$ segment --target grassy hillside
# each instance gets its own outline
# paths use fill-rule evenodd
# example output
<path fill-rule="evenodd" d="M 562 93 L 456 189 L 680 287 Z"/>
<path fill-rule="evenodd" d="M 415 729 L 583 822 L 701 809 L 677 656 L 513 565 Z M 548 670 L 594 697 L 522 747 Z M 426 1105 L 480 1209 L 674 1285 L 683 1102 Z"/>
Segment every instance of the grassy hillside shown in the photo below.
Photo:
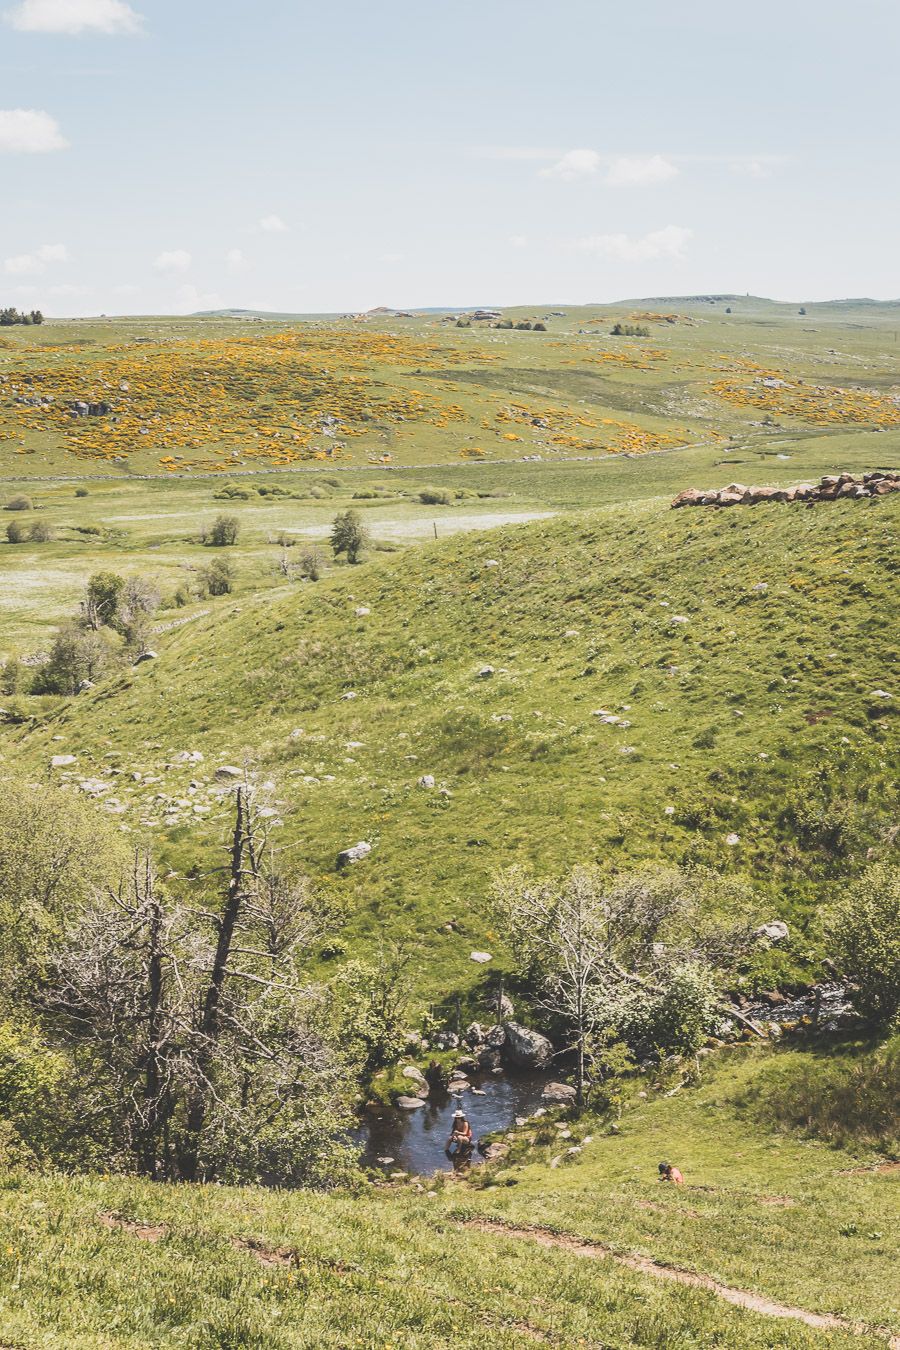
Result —
<path fill-rule="evenodd" d="M 885 1347 L 900 1327 L 897 1279 L 897 1177 L 873 1170 L 856 1153 L 764 1129 L 743 1105 L 750 1089 L 765 1091 L 770 1070 L 798 1071 L 806 1057 L 797 1051 L 770 1055 L 735 1048 L 702 1082 L 676 1097 L 634 1096 L 614 1135 L 602 1121 L 582 1120 L 576 1128 L 581 1150 L 554 1169 L 548 1164 L 566 1145 L 540 1145 L 504 1167 L 486 1189 L 460 1185 L 382 1187 L 358 1197 L 211 1187 L 161 1187 L 116 1178 L 4 1177 L 0 1243 L 0 1333 L 9 1345 L 90 1350 L 136 1347 L 411 1347 L 475 1346 L 511 1350 L 538 1343 L 612 1350 L 643 1346 L 739 1350 Z M 717 1292 L 657 1278 L 672 1268 L 711 1277 L 721 1286 L 809 1313 L 838 1315 L 855 1328 L 829 1330 L 732 1306 Z M 663 1188 L 654 1179 L 660 1156 L 672 1156 L 687 1174 L 684 1189 Z M 547 1248 L 534 1239 L 569 1234 L 567 1245 Z M 541 1127 L 547 1139 L 559 1133 L 551 1122 Z M 640 1270 L 619 1263 L 638 1257 Z"/>
<path fill-rule="evenodd" d="M 3 762 L 45 774 L 52 754 L 75 754 L 78 764 L 52 775 L 86 787 L 136 835 L 152 836 L 174 867 L 201 866 L 224 837 L 229 806 L 213 776 L 218 764 L 245 765 L 267 783 L 290 857 L 337 893 L 348 908 L 350 946 L 379 931 L 417 934 L 423 945 L 417 985 L 430 994 L 484 977 L 468 959 L 472 948 L 498 952 L 484 895 L 492 873 L 516 861 L 547 871 L 579 861 L 705 864 L 761 882 L 765 908 L 799 924 L 792 959 L 804 958 L 807 922 L 828 887 L 886 848 L 895 814 L 896 634 L 891 597 L 896 575 L 898 508 L 892 499 L 819 507 L 677 512 L 652 499 L 424 546 L 415 552 L 333 572 L 323 582 L 226 600 L 160 639 L 160 657 L 70 702 L 34 730 L 6 734 Z M 373 844 L 371 856 L 341 877 L 335 871 L 336 852 L 359 839 Z M 186 751 L 201 751 L 203 763 L 177 761 Z"/>

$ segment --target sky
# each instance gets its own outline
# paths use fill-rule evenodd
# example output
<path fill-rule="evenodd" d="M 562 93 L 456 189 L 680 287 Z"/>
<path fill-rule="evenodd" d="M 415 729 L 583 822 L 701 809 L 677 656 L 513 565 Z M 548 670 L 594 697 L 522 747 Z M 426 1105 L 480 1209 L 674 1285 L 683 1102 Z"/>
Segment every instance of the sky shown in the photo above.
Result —
<path fill-rule="evenodd" d="M 633 297 L 735 292 L 799 301 L 857 296 L 900 298 L 897 68 L 900 27 L 899 0 L 676 0 L 452 0 L 318 0 L 0 0 L 0 302 L 56 315 L 190 312 L 227 306 L 291 312 L 337 312 L 389 307 L 604 303 Z"/>

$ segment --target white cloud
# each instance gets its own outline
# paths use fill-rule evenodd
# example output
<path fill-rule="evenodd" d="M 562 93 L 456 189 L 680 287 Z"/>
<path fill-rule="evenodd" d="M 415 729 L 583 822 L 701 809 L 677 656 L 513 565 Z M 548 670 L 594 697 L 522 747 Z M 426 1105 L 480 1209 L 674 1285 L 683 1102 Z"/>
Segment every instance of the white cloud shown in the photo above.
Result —
<path fill-rule="evenodd" d="M 90 288 L 86 286 L 70 283 L 63 283 L 49 288 L 48 293 L 51 297 L 58 298 L 69 298 L 82 297 L 90 294 Z"/>
<path fill-rule="evenodd" d="M 260 219 L 258 223 L 259 229 L 266 233 L 278 233 L 287 232 L 290 228 L 286 222 L 278 214 L 270 214 Z"/>
<path fill-rule="evenodd" d="M 160 253 L 155 260 L 154 266 L 158 271 L 167 272 L 180 272 L 188 270 L 192 262 L 192 255 L 184 249 L 176 249 Z"/>
<path fill-rule="evenodd" d="M 658 154 L 648 156 L 625 156 L 614 158 L 611 162 L 605 177 L 606 183 L 611 186 L 639 186 L 663 183 L 677 176 L 679 170 L 672 161 Z"/>
<path fill-rule="evenodd" d="M 226 264 L 230 270 L 238 270 L 245 265 L 246 260 L 243 251 L 239 248 L 230 248 L 225 255 Z"/>
<path fill-rule="evenodd" d="M 178 307 L 189 312 L 200 310 L 212 309 L 221 307 L 222 301 L 220 295 L 214 292 L 203 292 L 194 285 L 188 284 L 179 288 L 177 295 Z"/>
<path fill-rule="evenodd" d="M 684 227 L 670 225 L 659 230 L 650 232 L 642 236 L 636 236 L 623 233 L 611 233 L 589 236 L 578 241 L 578 247 L 584 251 L 626 262 L 655 260 L 662 258 L 679 259 L 684 257 L 685 248 L 694 231 Z"/>
<path fill-rule="evenodd" d="M 14 109 L 0 111 L 0 153 L 46 153 L 66 148 L 67 144 L 56 121 L 49 113 L 37 110 Z"/>
<path fill-rule="evenodd" d="M 472 152 L 476 157 L 493 160 L 510 161 L 543 161 L 557 159 L 564 153 L 560 150 L 538 147 L 493 146 L 475 147 Z"/>
<path fill-rule="evenodd" d="M 117 284 L 113 289 L 115 295 L 125 297 L 135 295 L 139 293 L 139 287 L 130 283 Z"/>
<path fill-rule="evenodd" d="M 526 235 L 514 235 L 509 238 L 510 245 L 514 248 L 521 249 L 527 247 L 528 241 Z"/>
<path fill-rule="evenodd" d="M 142 31 L 142 18 L 123 0 L 23 0 L 5 13 L 6 21 L 19 31 L 56 34 L 78 34 L 88 30 L 106 34 L 133 33 Z"/>
<path fill-rule="evenodd" d="M 398 264 L 404 260 L 404 254 L 400 252 L 388 252 L 380 256 L 380 261 L 385 264 Z"/>
<path fill-rule="evenodd" d="M 60 244 L 53 245 L 43 245 L 32 252 L 9 257 L 4 260 L 3 269 L 9 275 L 21 276 L 26 275 L 38 275 L 45 272 L 48 264 L 67 261 L 69 256 L 67 246 Z"/>
<path fill-rule="evenodd" d="M 542 176 L 561 179 L 566 181 L 594 174 L 603 162 L 601 157 L 595 150 L 584 148 L 568 150 L 553 164 L 540 171 Z"/>

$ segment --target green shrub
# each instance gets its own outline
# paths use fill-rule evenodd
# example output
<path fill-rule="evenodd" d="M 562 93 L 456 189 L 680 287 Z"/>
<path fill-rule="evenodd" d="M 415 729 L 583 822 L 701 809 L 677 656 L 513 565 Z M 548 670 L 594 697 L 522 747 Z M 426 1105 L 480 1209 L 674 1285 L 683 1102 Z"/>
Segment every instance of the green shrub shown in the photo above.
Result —
<path fill-rule="evenodd" d="M 888 1027 L 896 1023 L 900 1014 L 900 869 L 876 863 L 845 890 L 838 901 L 825 914 L 826 940 L 833 960 L 855 987 L 854 1004 L 876 1027 Z"/>
<path fill-rule="evenodd" d="M 81 486 L 75 489 L 75 498 L 83 498 L 89 496 L 89 491 L 85 486 Z"/>
<path fill-rule="evenodd" d="M 24 522 L 14 520 L 9 522 L 6 527 L 6 537 L 8 542 L 12 544 L 17 544 L 25 541 L 28 536 L 28 530 Z"/>
<path fill-rule="evenodd" d="M 215 560 L 205 571 L 203 575 L 206 588 L 209 595 L 218 597 L 232 592 L 234 581 L 234 570 L 231 563 L 225 558 Z"/>
<path fill-rule="evenodd" d="M 232 546 L 236 543 L 240 528 L 240 522 L 236 516 L 219 515 L 209 530 L 204 533 L 203 542 L 214 547 L 225 547 Z"/>
<path fill-rule="evenodd" d="M 438 504 L 445 505 L 451 505 L 453 500 L 453 495 L 450 490 L 431 487 L 426 487 L 417 494 L 419 501 L 423 504 L 434 505 Z"/>
<path fill-rule="evenodd" d="M 36 521 L 32 523 L 29 532 L 29 541 L 37 543 L 42 543 L 51 541 L 55 536 L 53 528 L 48 522 L 42 521 Z"/>
<path fill-rule="evenodd" d="M 15 496 L 8 501 L 4 509 L 8 511 L 29 511 L 33 509 L 33 504 L 31 499 L 24 495 L 19 494 Z"/>

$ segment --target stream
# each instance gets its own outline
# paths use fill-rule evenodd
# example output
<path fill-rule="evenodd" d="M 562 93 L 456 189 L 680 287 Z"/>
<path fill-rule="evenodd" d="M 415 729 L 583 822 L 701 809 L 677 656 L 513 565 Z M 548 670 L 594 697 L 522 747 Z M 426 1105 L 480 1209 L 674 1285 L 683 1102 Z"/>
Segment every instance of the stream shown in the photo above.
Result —
<path fill-rule="evenodd" d="M 542 1105 L 542 1091 L 552 1076 L 546 1073 L 505 1071 L 471 1076 L 472 1090 L 452 1095 L 433 1091 L 422 1107 L 411 1111 L 390 1107 L 369 1108 L 353 1138 L 362 1147 L 362 1164 L 388 1172 L 403 1171 L 415 1174 L 430 1174 L 436 1171 L 453 1171 L 453 1165 L 444 1152 L 455 1110 L 462 1108 L 470 1122 L 476 1141 L 491 1132 L 512 1127 L 517 1116 L 527 1116 Z M 482 1161 L 477 1149 L 472 1158 L 473 1165 Z"/>

